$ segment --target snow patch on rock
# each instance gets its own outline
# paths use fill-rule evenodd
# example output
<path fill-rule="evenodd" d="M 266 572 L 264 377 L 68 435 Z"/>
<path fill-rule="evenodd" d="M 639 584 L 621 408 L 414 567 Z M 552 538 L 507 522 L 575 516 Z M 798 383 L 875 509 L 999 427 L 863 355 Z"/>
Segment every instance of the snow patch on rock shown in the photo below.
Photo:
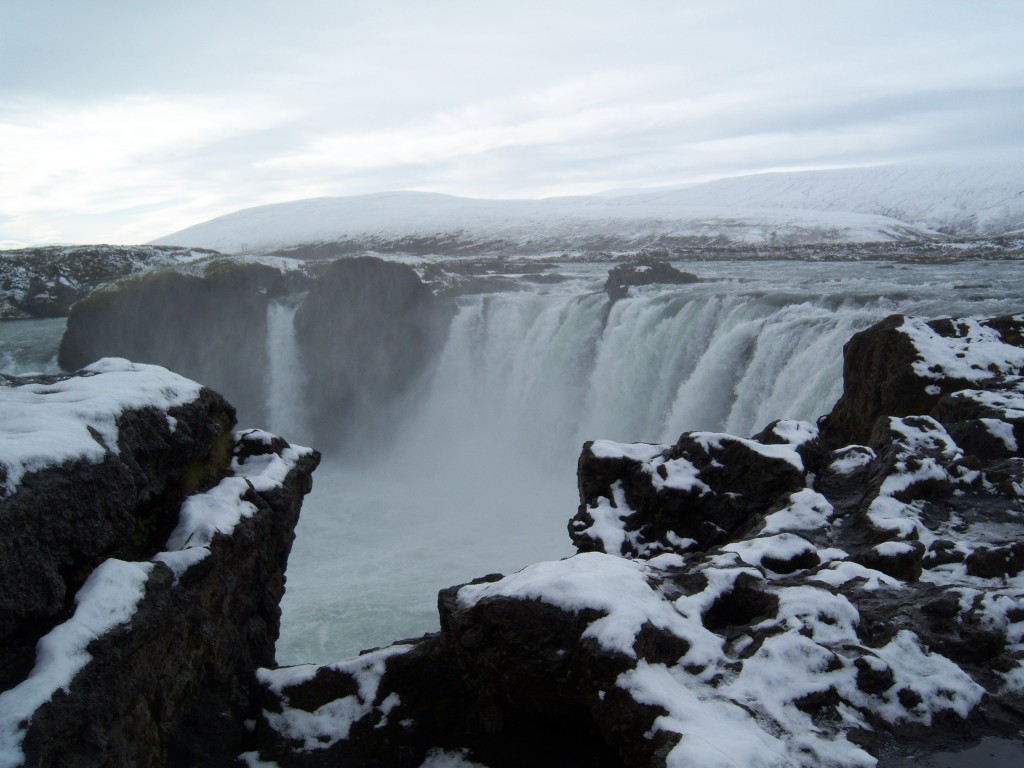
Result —
<path fill-rule="evenodd" d="M 0 467 L 6 475 L 3 488 L 8 495 L 14 493 L 25 474 L 73 460 L 101 461 L 107 453 L 118 451 L 117 415 L 128 409 L 156 408 L 164 411 L 193 401 L 202 389 L 201 385 L 158 366 L 134 363 L 118 358 L 105 358 L 83 369 L 83 375 L 51 381 L 0 387 Z"/>
<path fill-rule="evenodd" d="M 67 690 L 75 676 L 92 660 L 86 649 L 91 641 L 129 621 L 145 593 L 145 586 L 153 567 L 152 563 L 127 562 L 109 559 L 97 567 L 75 595 L 75 611 L 72 617 L 52 630 L 40 640 L 37 646 L 35 666 L 27 679 L 13 688 L 0 694 L 0 768 L 12 768 L 21 764 L 24 759 L 21 746 L 25 733 L 24 727 L 37 709 L 50 700 L 58 690 Z"/>

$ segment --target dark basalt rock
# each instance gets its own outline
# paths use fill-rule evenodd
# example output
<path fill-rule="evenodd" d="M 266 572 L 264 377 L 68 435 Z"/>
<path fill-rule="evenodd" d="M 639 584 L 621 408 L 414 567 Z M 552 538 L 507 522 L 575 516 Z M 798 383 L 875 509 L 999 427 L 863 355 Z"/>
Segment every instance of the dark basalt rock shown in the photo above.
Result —
<path fill-rule="evenodd" d="M 446 339 L 455 304 L 435 296 L 410 267 L 365 256 L 287 270 L 256 262 L 220 259 L 184 270 L 155 271 L 93 294 L 73 306 L 57 360 L 63 369 L 74 370 L 108 355 L 162 365 L 224 393 L 237 408 L 242 423 L 265 424 L 268 419 L 268 311 L 273 301 L 294 307 L 295 342 L 305 375 L 305 386 L 291 395 L 302 401 L 313 435 L 302 438 L 332 448 L 359 447 L 386 442 L 384 435 L 406 414 L 415 385 L 427 376 Z"/>
<path fill-rule="evenodd" d="M 195 401 L 166 412 L 150 409 L 125 411 L 117 416 L 119 445 L 109 446 L 105 458 L 97 463 L 80 460 L 28 474 L 13 494 L 0 499 L 0 622 L 0 688 L 8 688 L 20 680 L 31 666 L 36 639 L 69 614 L 73 594 L 100 562 L 110 556 L 135 560 L 138 553 L 155 550 L 177 523 L 178 509 L 185 496 L 213 485 L 227 472 L 235 413 L 233 407 L 214 391 L 205 388 Z M 7 386 L 25 382 L 8 376 Z M 169 429 L 168 415 L 177 421 L 173 432 Z M 82 488 L 103 490 L 83 494 Z M 52 376 L 51 381 L 71 378 Z"/>
<path fill-rule="evenodd" d="M 598 611 L 565 612 L 538 600 L 488 599 L 469 609 L 458 602 L 458 587 L 451 587 L 438 597 L 443 632 L 348 661 L 322 667 L 311 677 L 267 688 L 256 741 L 261 759 L 272 759 L 281 766 L 335 766 L 417 768 L 434 747 L 469 752 L 474 760 L 495 768 L 585 766 L 620 768 L 627 765 L 655 765 L 674 739 L 661 735 L 645 736 L 662 709 L 638 705 L 614 683 L 631 661 L 582 636 L 590 623 L 601 615 Z M 281 713 L 325 711 L 345 699 L 364 706 L 367 714 L 351 724 L 347 737 L 339 740 L 324 734 L 317 745 L 284 736 L 275 718 Z M 677 660 L 688 648 L 673 635 L 648 625 L 637 638 L 637 647 L 654 658 Z M 357 689 L 364 674 L 358 662 L 377 662 L 380 681 L 371 700 L 362 699 Z"/>
<path fill-rule="evenodd" d="M 1024 571 L 1024 542 L 1015 542 L 1011 544 L 996 548 L 981 547 L 973 551 L 965 560 L 967 571 L 971 575 L 986 578 L 1010 577 L 1015 576 Z"/>
<path fill-rule="evenodd" d="M 67 329 L 60 346 L 58 362 L 64 370 L 77 370 L 103 357 L 123 357 L 138 362 L 159 364 L 226 394 L 247 423 L 266 423 L 267 311 L 269 301 L 306 287 L 307 280 L 299 272 L 287 273 L 263 264 L 224 260 L 208 263 L 201 275 L 169 270 L 148 273 L 94 294 L 74 305 L 69 315 Z"/>
<path fill-rule="evenodd" d="M 76 672 L 18 723 L 0 706 L 5 738 L 18 739 L 3 750 L 21 749 L 21 765 L 70 767 L 231 765 L 249 735 L 242 723 L 254 716 L 252 695 L 257 667 L 273 665 L 285 571 L 303 496 L 309 492 L 319 454 L 254 431 L 232 435 L 234 409 L 214 391 L 197 388 L 196 398 L 166 411 L 155 407 L 117 412 L 118 440 L 99 461 L 74 460 L 26 473 L 0 504 L 0 617 L 4 634 L 0 646 L 0 690 L 10 706 L 31 701 L 72 658 L 56 658 L 39 640 L 80 657 Z M 104 601 L 128 593 L 116 582 L 127 572 L 143 579 L 136 607 L 104 631 L 91 630 Z M 199 501 L 187 519 L 194 528 L 180 550 L 167 552 L 171 530 L 182 523 L 182 504 Z M 85 627 L 91 636 L 78 651 L 67 646 Z M 223 512 L 248 509 L 229 527 Z M 216 508 L 217 519 L 207 522 L 201 509 Z M 51 384 L 59 380 L 73 386 L 75 377 L 52 377 Z M 227 488 L 238 489 L 235 499 L 226 498 Z M 213 525 L 204 544 L 203 525 Z M 101 580 L 90 579 L 102 568 Z"/>
<path fill-rule="evenodd" d="M 765 513 L 804 485 L 804 473 L 799 453 L 792 447 L 773 451 L 757 441 L 707 433 L 685 433 L 676 444 L 659 452 L 647 461 L 616 456 L 595 455 L 593 441 L 585 444 L 577 467 L 581 506 L 569 524 L 569 536 L 580 551 L 605 551 L 605 544 L 595 532 L 595 510 L 603 503 L 614 508 L 619 502 L 612 486 L 617 487 L 625 506 L 621 511 L 624 534 L 619 554 L 635 557 L 678 550 L 680 540 L 691 540 L 701 548 L 728 541 L 757 516 Z"/>
<path fill-rule="evenodd" d="M 876 548 L 863 550 L 857 554 L 856 561 L 868 568 L 873 569 L 897 579 L 908 582 L 916 582 L 922 574 L 925 549 L 924 545 L 918 541 L 902 542 L 890 549 Z"/>
<path fill-rule="evenodd" d="M 317 416 L 315 428 L 317 444 L 339 447 L 357 447 L 363 452 L 369 443 L 380 443 L 383 437 L 405 413 L 403 401 L 426 374 L 442 349 L 455 305 L 434 295 L 409 266 L 364 256 L 337 260 L 324 268 L 294 317 L 300 351 L 308 378 L 308 391 Z"/>
<path fill-rule="evenodd" d="M 844 347 L 843 395 L 832 411 L 820 424 L 822 438 L 831 448 L 853 443 L 867 444 L 878 419 L 885 416 L 932 415 L 945 425 L 993 414 L 993 409 L 982 406 L 970 398 L 957 399 L 955 392 L 975 388 L 976 382 L 945 371 L 941 362 L 915 367 L 925 360 L 909 334 L 902 330 L 906 319 L 904 315 L 892 315 L 884 321 L 854 335 Z M 995 334 L 1009 345 L 1018 346 L 1024 326 L 1024 314 L 979 321 L 978 326 Z M 975 329 L 965 321 L 947 319 L 929 322 L 927 326 L 939 339 L 966 339 Z M 1023 371 L 1011 369 L 993 371 L 994 377 L 986 382 L 984 388 L 992 390 L 1004 385 L 1014 387 L 1020 384 L 1012 379 Z"/>
<path fill-rule="evenodd" d="M 680 271 L 667 262 L 649 258 L 638 258 L 633 261 L 617 265 L 610 270 L 604 289 L 613 302 L 629 295 L 629 287 L 636 286 L 662 284 L 676 285 L 699 282 L 699 278 L 691 273 Z"/>

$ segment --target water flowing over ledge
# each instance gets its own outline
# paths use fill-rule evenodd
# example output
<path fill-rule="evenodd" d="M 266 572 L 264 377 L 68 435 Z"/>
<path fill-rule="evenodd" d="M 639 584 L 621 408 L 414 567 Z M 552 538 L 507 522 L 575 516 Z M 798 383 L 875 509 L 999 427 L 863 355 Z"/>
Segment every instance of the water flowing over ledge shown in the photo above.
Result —
<path fill-rule="evenodd" d="M 462 296 L 432 377 L 417 388 L 392 442 L 375 441 L 365 447 L 375 458 L 348 467 L 328 456 L 304 512 L 289 573 L 280 654 L 284 660 L 326 662 L 394 639 L 436 629 L 435 594 L 446 586 L 496 569 L 507 573 L 539 560 L 570 554 L 563 530 L 578 501 L 574 479 L 580 444 L 596 435 L 622 442 L 645 440 L 674 441 L 683 430 L 703 429 L 749 436 L 779 417 L 812 421 L 829 411 L 841 392 L 842 346 L 852 334 L 899 310 L 930 317 L 951 314 L 982 316 L 1012 312 L 1024 290 L 1024 276 L 1011 264 L 928 265 L 838 264 L 823 272 L 821 264 L 779 263 L 766 267 L 739 262 L 725 264 L 677 264 L 703 278 L 698 284 L 634 288 L 630 297 L 611 304 L 602 291 L 608 264 L 559 265 L 565 281 L 539 284 L 513 277 L 521 291 Z"/>
<path fill-rule="evenodd" d="M 924 321 L 895 314 L 853 336 L 845 348 L 843 397 L 820 422 L 777 420 L 751 438 L 694 430 L 665 445 L 587 441 L 578 462 L 579 508 L 568 529 L 578 554 L 443 589 L 439 597 L 440 631 L 343 661 L 260 672 L 265 698 L 257 748 L 243 756 L 249 766 L 269 760 L 285 768 L 308 768 L 351 762 L 417 768 L 443 756 L 455 765 L 668 767 L 855 768 L 893 767 L 984 742 L 1019 760 L 1020 706 L 1024 680 L 1024 473 L 1024 314 L 986 319 Z M 978 765 L 1005 768 L 1001 762 L 973 753 Z"/>

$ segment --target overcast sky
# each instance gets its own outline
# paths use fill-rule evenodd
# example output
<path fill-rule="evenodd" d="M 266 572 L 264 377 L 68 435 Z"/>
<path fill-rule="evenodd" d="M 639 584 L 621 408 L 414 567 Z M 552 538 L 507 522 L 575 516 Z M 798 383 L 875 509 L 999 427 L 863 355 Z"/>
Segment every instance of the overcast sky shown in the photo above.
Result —
<path fill-rule="evenodd" d="M 1024 157 L 1024 3 L 1019 0 L 702 0 L 567 1 L 409 0 L 0 0 L 0 247 L 51 242 L 143 242 L 240 208 L 307 197 L 411 189 L 484 197 L 538 197 L 670 184 L 769 170 Z"/>

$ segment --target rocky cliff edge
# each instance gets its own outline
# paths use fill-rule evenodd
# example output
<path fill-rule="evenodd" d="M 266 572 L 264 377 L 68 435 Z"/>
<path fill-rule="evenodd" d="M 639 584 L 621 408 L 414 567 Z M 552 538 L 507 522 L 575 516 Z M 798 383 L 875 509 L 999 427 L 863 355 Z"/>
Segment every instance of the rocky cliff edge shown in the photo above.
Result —
<path fill-rule="evenodd" d="M 0 766 L 227 765 L 243 747 L 244 722 L 254 715 L 252 692 L 256 667 L 273 666 L 285 569 L 303 496 L 309 491 L 319 454 L 255 429 L 236 433 L 234 409 L 215 392 L 159 367 L 106 358 L 71 376 L 0 380 Z"/>

